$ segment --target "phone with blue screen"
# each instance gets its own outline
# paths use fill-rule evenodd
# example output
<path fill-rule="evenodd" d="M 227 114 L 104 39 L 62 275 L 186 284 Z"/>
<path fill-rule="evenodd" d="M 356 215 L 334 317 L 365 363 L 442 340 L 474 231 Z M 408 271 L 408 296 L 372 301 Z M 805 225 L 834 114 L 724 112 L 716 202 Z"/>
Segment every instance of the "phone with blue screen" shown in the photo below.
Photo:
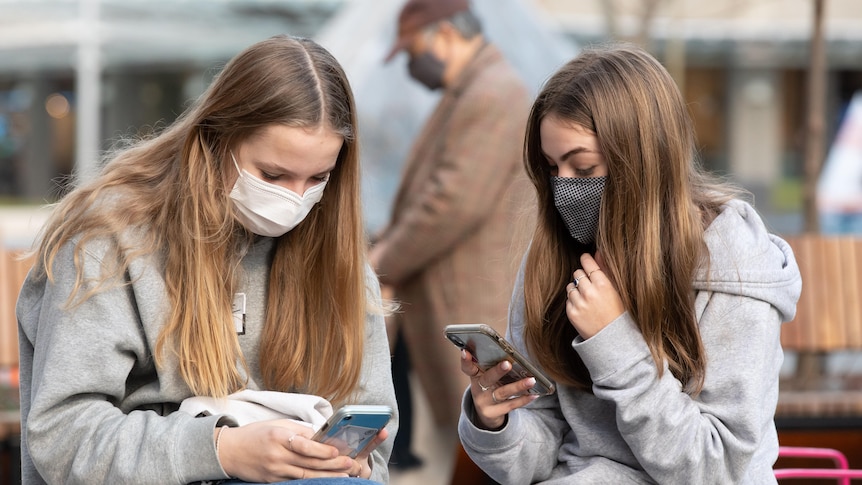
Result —
<path fill-rule="evenodd" d="M 319 442 L 328 444 L 337 448 L 340 455 L 345 455 L 354 458 L 366 450 L 376 436 L 392 418 L 393 412 L 391 407 L 383 405 L 346 405 L 333 414 L 315 435 L 312 439 Z"/>

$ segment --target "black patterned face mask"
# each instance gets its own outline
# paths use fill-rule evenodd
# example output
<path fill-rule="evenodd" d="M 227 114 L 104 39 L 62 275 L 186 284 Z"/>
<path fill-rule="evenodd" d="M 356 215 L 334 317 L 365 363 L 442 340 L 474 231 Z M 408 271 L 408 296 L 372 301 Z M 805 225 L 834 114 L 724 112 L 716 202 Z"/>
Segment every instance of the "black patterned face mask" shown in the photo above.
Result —
<path fill-rule="evenodd" d="M 551 186 L 555 207 L 565 223 L 572 237 L 583 244 L 588 244 L 594 241 L 598 226 L 602 195 L 607 177 L 573 178 L 551 176 Z"/>

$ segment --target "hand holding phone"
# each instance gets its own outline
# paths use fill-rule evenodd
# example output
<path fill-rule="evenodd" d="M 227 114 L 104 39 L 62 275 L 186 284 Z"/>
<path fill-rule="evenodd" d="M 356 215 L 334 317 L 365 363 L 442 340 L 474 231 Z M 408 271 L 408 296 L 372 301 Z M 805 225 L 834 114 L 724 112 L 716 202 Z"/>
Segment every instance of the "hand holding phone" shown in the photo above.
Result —
<path fill-rule="evenodd" d="M 553 382 L 521 354 L 507 341 L 490 326 L 483 324 L 456 324 L 445 327 L 445 335 L 454 345 L 469 352 L 473 357 L 475 363 L 483 372 L 507 359 L 512 366 L 510 371 L 499 380 L 501 386 L 522 380 L 528 377 L 534 377 L 537 383 L 527 392 L 538 395 L 547 395 L 556 392 Z"/>
<path fill-rule="evenodd" d="M 373 443 L 374 439 L 390 420 L 394 412 L 389 406 L 369 405 L 347 405 L 336 411 L 312 438 L 312 440 L 331 445 L 338 449 L 340 455 L 345 455 L 354 458 L 366 451 L 371 452 L 367 448 Z"/>

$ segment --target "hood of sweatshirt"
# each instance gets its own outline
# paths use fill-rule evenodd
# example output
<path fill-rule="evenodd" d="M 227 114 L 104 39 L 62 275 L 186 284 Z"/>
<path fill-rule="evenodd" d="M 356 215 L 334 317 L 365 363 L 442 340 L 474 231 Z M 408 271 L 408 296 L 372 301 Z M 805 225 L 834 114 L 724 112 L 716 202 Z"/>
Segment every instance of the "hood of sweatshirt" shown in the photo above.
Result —
<path fill-rule="evenodd" d="M 694 286 L 695 290 L 719 292 L 750 297 L 770 303 L 781 313 L 783 321 L 789 321 L 793 319 L 800 294 L 802 282 L 797 264 L 789 244 L 779 237 L 769 233 L 762 220 L 753 207 L 744 201 L 734 200 L 725 205 L 723 210 L 705 231 L 705 238 L 710 254 L 709 268 L 703 266 L 696 272 Z"/>

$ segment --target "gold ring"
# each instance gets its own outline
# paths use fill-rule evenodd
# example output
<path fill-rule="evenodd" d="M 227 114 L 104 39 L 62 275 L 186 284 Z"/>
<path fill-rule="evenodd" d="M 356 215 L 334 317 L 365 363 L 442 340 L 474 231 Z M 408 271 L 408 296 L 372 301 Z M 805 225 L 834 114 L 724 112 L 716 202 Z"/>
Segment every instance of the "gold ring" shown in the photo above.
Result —
<path fill-rule="evenodd" d="M 593 270 L 589 273 L 588 273 L 587 277 L 589 278 L 591 275 L 593 273 L 597 271 L 602 271 L 600 270 L 602 269 L 598 268 Z"/>

